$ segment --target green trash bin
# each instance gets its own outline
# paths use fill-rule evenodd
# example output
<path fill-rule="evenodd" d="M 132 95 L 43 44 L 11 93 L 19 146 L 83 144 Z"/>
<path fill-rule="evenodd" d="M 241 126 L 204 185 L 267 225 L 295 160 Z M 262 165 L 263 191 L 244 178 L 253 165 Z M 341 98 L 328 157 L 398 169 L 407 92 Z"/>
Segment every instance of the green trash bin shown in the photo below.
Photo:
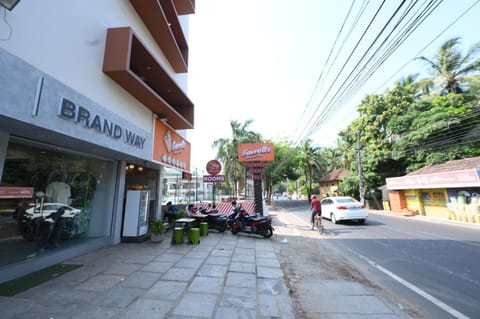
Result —
<path fill-rule="evenodd" d="M 198 228 L 191 228 L 188 233 L 188 243 L 192 244 L 193 245 L 198 245 L 200 242 L 200 229 Z"/>
<path fill-rule="evenodd" d="M 184 238 L 184 229 L 180 227 L 176 227 L 175 229 L 174 227 L 172 238 L 172 244 L 183 244 Z"/>
<path fill-rule="evenodd" d="M 208 223 L 206 222 L 201 222 L 200 225 L 200 236 L 208 236 Z"/>

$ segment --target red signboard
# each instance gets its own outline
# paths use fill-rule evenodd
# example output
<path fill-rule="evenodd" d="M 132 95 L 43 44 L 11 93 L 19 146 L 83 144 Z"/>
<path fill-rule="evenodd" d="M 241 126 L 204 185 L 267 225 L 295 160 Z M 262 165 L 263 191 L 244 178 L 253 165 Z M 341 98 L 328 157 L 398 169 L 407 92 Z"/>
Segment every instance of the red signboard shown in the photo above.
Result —
<path fill-rule="evenodd" d="M 263 167 L 267 167 L 271 164 L 268 162 L 263 162 L 254 161 L 250 162 L 246 162 L 242 163 L 243 166 L 247 168 L 254 167 L 254 168 Z"/>
<path fill-rule="evenodd" d="M 421 188 L 431 188 L 469 186 L 480 186 L 480 181 L 476 169 L 470 169 L 468 170 L 457 171 L 418 175 L 410 175 L 386 179 L 387 185 L 387 189 L 391 190 Z"/>
<path fill-rule="evenodd" d="M 211 160 L 207 163 L 206 168 L 207 172 L 212 175 L 216 175 L 220 173 L 222 168 L 222 167 L 221 163 L 217 160 Z"/>
<path fill-rule="evenodd" d="M 156 119 L 154 128 L 155 130 L 154 137 L 153 160 L 162 163 L 163 165 L 175 168 L 181 171 L 188 172 L 190 171 L 190 165 L 191 147 L 190 143 L 160 120 Z"/>
<path fill-rule="evenodd" d="M 274 147 L 273 143 L 247 143 L 243 144 L 238 144 L 238 157 L 240 162 L 263 161 L 274 161 Z"/>
<path fill-rule="evenodd" d="M 0 198 L 32 198 L 33 196 L 34 188 L 32 187 L 0 187 Z"/>

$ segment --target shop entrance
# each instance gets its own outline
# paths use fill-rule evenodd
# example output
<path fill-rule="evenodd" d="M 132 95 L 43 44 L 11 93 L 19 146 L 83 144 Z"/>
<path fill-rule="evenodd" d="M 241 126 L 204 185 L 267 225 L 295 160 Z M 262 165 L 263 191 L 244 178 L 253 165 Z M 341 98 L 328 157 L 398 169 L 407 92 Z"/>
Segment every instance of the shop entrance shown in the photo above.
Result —
<path fill-rule="evenodd" d="M 153 169 L 132 163 L 127 163 L 126 168 L 126 188 L 122 229 L 122 241 L 136 241 L 145 239 L 148 232 L 148 226 L 149 222 L 155 219 L 157 203 L 158 174 L 158 170 Z"/>
<path fill-rule="evenodd" d="M 63 247 L 69 247 L 80 241 L 84 241 L 89 238 L 110 237 L 111 228 L 109 222 L 113 213 L 113 202 L 114 168 L 113 161 L 104 160 L 57 147 L 11 136 L 5 158 L 0 188 L 0 266 L 20 261 Z"/>

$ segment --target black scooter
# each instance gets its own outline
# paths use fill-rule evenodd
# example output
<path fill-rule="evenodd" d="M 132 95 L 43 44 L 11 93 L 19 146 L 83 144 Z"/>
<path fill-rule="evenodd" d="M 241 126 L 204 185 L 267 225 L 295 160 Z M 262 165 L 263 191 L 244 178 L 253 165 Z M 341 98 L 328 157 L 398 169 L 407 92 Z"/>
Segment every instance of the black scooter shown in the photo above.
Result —
<path fill-rule="evenodd" d="M 219 231 L 220 232 L 224 232 L 227 228 L 227 218 L 225 215 L 221 214 L 216 210 L 208 210 L 204 208 L 199 208 L 198 212 L 207 216 L 203 218 L 202 219 L 208 223 L 208 228 L 211 229 L 215 229 Z"/>
<path fill-rule="evenodd" d="M 250 215 L 242 208 L 237 207 L 230 227 L 232 233 L 237 234 L 240 232 L 256 234 L 260 235 L 266 238 L 272 237 L 274 229 L 271 224 L 272 217 L 268 216 L 256 215 Z"/>

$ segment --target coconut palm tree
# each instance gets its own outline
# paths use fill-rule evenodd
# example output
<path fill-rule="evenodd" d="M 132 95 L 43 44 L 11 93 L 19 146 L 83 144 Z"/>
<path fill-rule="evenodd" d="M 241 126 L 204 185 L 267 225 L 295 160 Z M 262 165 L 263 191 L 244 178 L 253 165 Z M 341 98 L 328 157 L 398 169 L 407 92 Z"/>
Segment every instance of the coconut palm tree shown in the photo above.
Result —
<path fill-rule="evenodd" d="M 480 58 L 475 57 L 480 50 L 480 41 L 474 45 L 464 55 L 456 48 L 460 43 L 460 37 L 455 37 L 444 42 L 433 59 L 430 59 L 423 56 L 417 58 L 427 63 L 433 70 L 440 83 L 442 93 L 463 93 L 462 85 L 464 77 L 470 73 L 480 70 Z"/>
<path fill-rule="evenodd" d="M 314 179 L 320 170 L 322 165 L 319 160 L 319 154 L 320 148 L 312 146 L 312 140 L 306 140 L 303 145 L 302 150 L 303 155 L 302 164 L 305 176 L 306 183 L 308 195 L 309 200 L 312 192 Z"/>
<path fill-rule="evenodd" d="M 233 183 L 234 195 L 238 197 L 244 187 L 245 175 L 245 171 L 238 159 L 238 145 L 242 143 L 252 143 L 261 141 L 261 135 L 258 133 L 248 129 L 248 128 L 254 120 L 249 119 L 242 123 L 232 119 L 230 123 L 232 135 L 232 138 L 221 138 L 214 141 L 212 145 L 213 147 L 218 149 L 216 158 L 224 164 L 224 173 L 228 183 Z"/>

